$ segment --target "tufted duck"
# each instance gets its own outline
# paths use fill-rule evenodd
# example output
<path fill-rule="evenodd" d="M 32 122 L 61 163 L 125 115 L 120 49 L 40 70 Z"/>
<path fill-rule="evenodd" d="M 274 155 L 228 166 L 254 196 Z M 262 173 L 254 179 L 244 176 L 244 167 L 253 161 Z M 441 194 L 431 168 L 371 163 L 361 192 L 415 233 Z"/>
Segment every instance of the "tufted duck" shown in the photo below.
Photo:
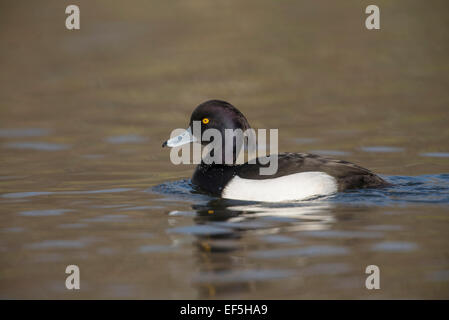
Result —
<path fill-rule="evenodd" d="M 330 195 L 340 191 L 357 188 L 371 188 L 389 186 L 387 182 L 367 169 L 346 161 L 331 159 L 317 155 L 301 153 L 282 153 L 277 155 L 278 169 L 274 175 L 261 175 L 259 169 L 267 164 L 266 159 L 258 158 L 254 163 L 234 164 L 207 164 L 203 161 L 197 167 L 192 178 L 192 183 L 201 191 L 224 198 L 242 200 L 278 202 L 276 201 L 304 200 L 320 196 Z M 196 137 L 191 129 L 194 121 L 201 121 L 201 133 L 206 129 L 213 128 L 224 134 L 224 129 L 240 129 L 244 131 L 250 127 L 246 118 L 239 110 L 229 103 L 218 100 L 211 100 L 201 104 L 192 112 L 189 129 L 179 136 L 166 141 L 162 146 L 172 147 L 196 141 L 206 144 L 200 137 Z M 233 159 L 239 151 L 234 147 Z"/>

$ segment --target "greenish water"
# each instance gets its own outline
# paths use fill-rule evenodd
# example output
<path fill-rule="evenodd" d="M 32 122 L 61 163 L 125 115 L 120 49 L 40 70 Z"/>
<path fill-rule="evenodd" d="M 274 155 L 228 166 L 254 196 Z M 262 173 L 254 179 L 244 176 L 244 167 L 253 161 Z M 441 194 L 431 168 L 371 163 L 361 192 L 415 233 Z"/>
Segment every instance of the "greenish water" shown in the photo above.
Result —
<path fill-rule="evenodd" d="M 370 2 L 230 1 L 217 3 L 205 0 L 192 2 L 108 1 L 78 1 L 81 11 L 81 31 L 69 31 L 64 28 L 66 4 L 59 1 L 32 2 L 4 0 L 0 5 L 0 241 L 0 298 L 172 298 L 261 298 L 265 299 L 334 298 L 370 299 L 385 298 L 449 298 L 449 117 L 448 6 L 445 1 L 434 1 L 431 6 L 421 1 L 377 1 L 381 11 L 381 31 L 369 31 L 364 28 L 364 9 Z M 228 100 L 241 110 L 254 128 L 279 128 L 279 151 L 311 152 L 351 161 L 377 172 L 395 185 L 388 189 L 345 192 L 329 198 L 294 204 L 268 204 L 225 201 L 192 192 L 189 180 L 195 166 L 175 166 L 169 162 L 169 151 L 160 147 L 174 128 L 184 128 L 195 105 L 212 98 Z M 65 287 L 65 268 L 74 263 L 81 269 L 81 290 L 69 292 Z M 365 267 L 374 264 L 381 270 L 381 290 L 365 289 Z"/>

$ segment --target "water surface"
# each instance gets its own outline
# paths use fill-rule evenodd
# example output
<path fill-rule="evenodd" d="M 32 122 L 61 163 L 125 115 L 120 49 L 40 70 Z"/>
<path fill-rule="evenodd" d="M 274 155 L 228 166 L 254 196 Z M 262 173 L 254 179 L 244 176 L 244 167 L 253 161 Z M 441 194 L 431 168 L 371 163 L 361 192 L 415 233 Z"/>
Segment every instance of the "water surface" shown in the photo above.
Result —
<path fill-rule="evenodd" d="M 382 14 L 382 30 L 374 33 L 363 28 L 363 10 L 369 2 L 234 1 L 214 2 L 203 0 L 164 2 L 133 1 L 129 3 L 105 1 L 79 1 L 82 19 L 79 32 L 64 29 L 64 2 L 50 1 L 44 6 L 34 2 L 7 1 L 1 4 L 0 102 L 0 298 L 83 298 L 192 299 L 201 298 L 254 299 L 346 298 L 357 299 L 449 298 L 449 103 L 447 1 L 434 1 L 431 6 L 421 1 L 378 1 Z M 211 98 L 225 99 L 236 105 L 256 128 L 279 128 L 279 152 L 313 152 L 354 162 L 377 172 L 394 185 L 386 189 L 350 191 L 306 202 L 275 204 L 222 200 L 193 192 L 189 181 L 194 165 L 175 166 L 169 162 L 169 151 L 160 147 L 173 129 L 185 127 L 194 106 Z M 69 292 L 65 287 L 65 268 L 74 263 L 81 269 L 81 290 Z M 365 289 L 365 267 L 374 264 L 381 269 L 381 290 Z"/>

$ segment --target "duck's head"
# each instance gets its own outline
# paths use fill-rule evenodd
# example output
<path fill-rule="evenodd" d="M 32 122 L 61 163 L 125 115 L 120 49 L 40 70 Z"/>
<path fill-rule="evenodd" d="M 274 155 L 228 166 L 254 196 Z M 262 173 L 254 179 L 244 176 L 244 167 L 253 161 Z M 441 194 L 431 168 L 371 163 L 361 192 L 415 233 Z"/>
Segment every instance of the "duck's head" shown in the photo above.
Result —
<path fill-rule="evenodd" d="M 164 142 L 161 147 L 175 147 L 194 142 L 200 142 L 204 145 L 209 144 L 213 140 L 202 139 L 201 135 L 208 129 L 216 129 L 221 133 L 223 150 L 224 150 L 225 130 L 230 129 L 235 130 L 240 129 L 244 132 L 251 127 L 250 126 L 246 118 L 239 110 L 229 103 L 221 100 L 211 100 L 203 103 L 196 107 L 191 116 L 189 126 L 183 133 Z M 201 127 L 201 133 L 194 129 L 194 122 Z M 234 140 L 234 146 L 236 145 Z M 236 151 L 234 148 L 234 154 Z"/>

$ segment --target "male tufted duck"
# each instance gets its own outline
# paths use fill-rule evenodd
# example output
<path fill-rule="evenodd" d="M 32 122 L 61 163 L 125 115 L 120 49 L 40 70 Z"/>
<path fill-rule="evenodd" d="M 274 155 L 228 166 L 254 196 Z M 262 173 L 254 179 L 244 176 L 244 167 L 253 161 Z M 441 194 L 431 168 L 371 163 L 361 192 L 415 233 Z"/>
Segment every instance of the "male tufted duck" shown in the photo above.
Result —
<path fill-rule="evenodd" d="M 371 188 L 389 186 L 387 182 L 367 169 L 346 161 L 331 159 L 313 154 L 297 153 L 282 153 L 278 156 L 278 171 L 273 175 L 261 175 L 259 169 L 266 165 L 267 161 L 258 161 L 263 158 L 257 158 L 256 163 L 232 164 L 206 164 L 203 160 L 197 167 L 192 178 L 192 183 L 201 191 L 224 198 L 242 200 L 278 202 L 276 201 L 303 200 L 328 195 L 349 189 L 360 188 Z M 206 129 L 213 128 L 221 132 L 224 138 L 224 129 L 240 129 L 244 131 L 250 127 L 248 121 L 240 111 L 228 102 L 217 100 L 210 100 L 199 105 L 192 113 L 189 128 L 182 135 L 166 141 L 162 146 L 167 146 L 171 147 L 197 141 L 206 144 L 200 137 L 196 137 L 192 131 L 193 121 L 201 121 L 201 133 Z M 235 153 L 233 157 L 235 161 Z"/>

